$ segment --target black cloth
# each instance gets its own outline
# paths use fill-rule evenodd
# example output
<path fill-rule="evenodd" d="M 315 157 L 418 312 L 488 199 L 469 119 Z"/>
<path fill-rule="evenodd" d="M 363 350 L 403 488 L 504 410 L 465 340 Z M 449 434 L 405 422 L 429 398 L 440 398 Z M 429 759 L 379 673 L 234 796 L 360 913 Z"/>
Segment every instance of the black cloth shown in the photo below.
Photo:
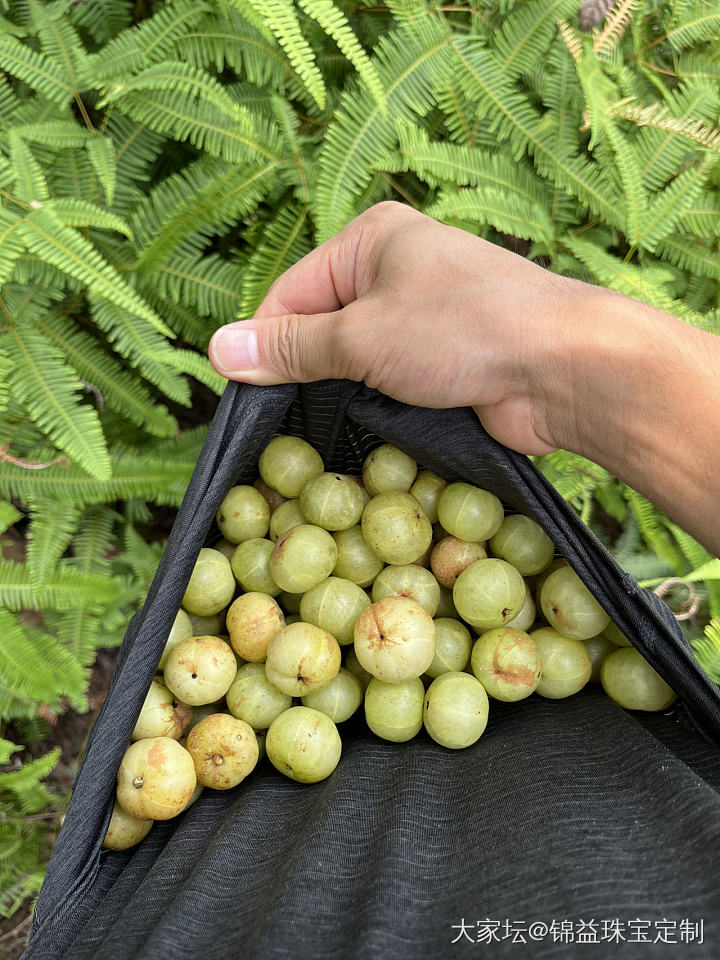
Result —
<path fill-rule="evenodd" d="M 717 958 L 720 921 L 720 691 L 701 671 L 668 608 L 624 573 L 528 459 L 500 446 L 485 433 L 470 410 L 433 411 L 405 406 L 354 383 L 328 382 L 304 387 L 254 388 L 231 383 L 221 401 L 143 609 L 133 618 L 122 646 L 108 697 L 94 727 L 38 901 L 25 959 L 159 960 L 288 957 L 312 960 L 323 958 L 550 957 L 559 956 Z M 200 547 L 214 537 L 213 516 L 230 485 L 253 481 L 261 450 L 278 431 L 304 436 L 322 452 L 328 469 L 358 473 L 365 455 L 382 440 L 394 443 L 446 479 L 464 479 L 496 492 L 507 507 L 537 520 L 616 622 L 680 696 L 664 715 L 629 714 L 608 700 L 595 684 L 563 702 L 533 697 L 514 705 L 492 702 L 487 732 L 466 751 L 447 751 L 424 735 L 399 746 L 377 740 L 354 718 L 342 726 L 343 756 L 331 779 L 310 787 L 289 782 L 265 763 L 236 789 L 221 793 L 206 790 L 190 810 L 171 821 L 156 824 L 140 846 L 120 853 L 100 849 L 114 798 L 115 776 Z"/>

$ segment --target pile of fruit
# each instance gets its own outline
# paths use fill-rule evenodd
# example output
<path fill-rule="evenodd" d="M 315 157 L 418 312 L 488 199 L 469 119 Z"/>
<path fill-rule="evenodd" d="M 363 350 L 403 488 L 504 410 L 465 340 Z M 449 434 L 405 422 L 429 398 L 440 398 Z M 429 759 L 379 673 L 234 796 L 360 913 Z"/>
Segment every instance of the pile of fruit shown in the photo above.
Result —
<path fill-rule="evenodd" d="M 321 455 L 303 439 L 277 435 L 260 456 L 258 481 L 230 489 L 216 515 L 222 540 L 200 552 L 182 602 L 118 773 L 117 799 L 104 845 L 115 850 L 131 847 L 147 835 L 154 821 L 172 818 L 188 808 L 205 788 L 228 790 L 248 776 L 264 753 L 277 770 L 296 781 L 312 784 L 331 775 L 341 757 L 340 725 L 363 706 L 368 727 L 377 736 L 397 743 L 412 739 L 423 729 L 444 748 L 462 749 L 478 741 L 486 726 L 490 700 L 517 701 L 534 694 L 553 699 L 569 697 L 596 680 L 610 697 L 626 709 L 663 710 L 676 695 L 613 623 L 566 561 L 555 558 L 553 543 L 537 523 L 522 515 L 506 515 L 496 495 L 465 482 L 448 483 L 390 444 L 381 445 L 365 459 L 361 479 L 325 471 Z"/>

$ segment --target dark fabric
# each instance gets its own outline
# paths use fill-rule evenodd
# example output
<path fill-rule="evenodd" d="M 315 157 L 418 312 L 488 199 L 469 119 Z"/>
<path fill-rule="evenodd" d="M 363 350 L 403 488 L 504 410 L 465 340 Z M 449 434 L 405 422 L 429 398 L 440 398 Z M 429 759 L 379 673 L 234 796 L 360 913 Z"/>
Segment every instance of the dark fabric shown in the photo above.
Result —
<path fill-rule="evenodd" d="M 627 956 L 716 957 L 720 905 L 718 890 L 720 691 L 703 675 L 668 608 L 625 574 L 527 459 L 500 446 L 485 433 L 470 410 L 433 411 L 407 407 L 353 383 L 327 382 L 306 387 L 253 388 L 231 384 L 219 406 L 144 608 L 133 618 L 123 643 L 110 692 L 92 733 L 35 912 L 26 960 L 60 958 L 298 957 L 427 958 L 449 955 L 554 957 L 588 949 L 596 957 L 625 955 L 610 939 L 589 945 L 554 943 L 552 936 L 520 945 L 509 937 L 488 945 L 455 939 L 459 922 L 597 920 L 705 920 L 704 944 L 626 943 Z M 341 764 L 329 780 L 311 787 L 292 784 L 264 764 L 247 781 L 228 793 L 205 792 L 191 810 L 172 821 L 156 824 L 142 845 L 123 854 L 100 850 L 115 790 L 115 775 L 199 549 L 213 538 L 213 517 L 228 487 L 254 479 L 259 453 L 275 432 L 303 435 L 321 451 L 329 469 L 358 473 L 365 455 L 382 440 L 391 441 L 447 479 L 466 479 L 496 492 L 508 507 L 537 519 L 620 627 L 679 694 L 680 702 L 665 716 L 639 719 L 618 708 L 593 687 L 564 702 L 533 697 L 516 705 L 492 704 L 490 725 L 479 742 L 465 751 L 448 751 L 425 738 L 394 746 L 375 739 L 354 719 L 344 726 Z"/>

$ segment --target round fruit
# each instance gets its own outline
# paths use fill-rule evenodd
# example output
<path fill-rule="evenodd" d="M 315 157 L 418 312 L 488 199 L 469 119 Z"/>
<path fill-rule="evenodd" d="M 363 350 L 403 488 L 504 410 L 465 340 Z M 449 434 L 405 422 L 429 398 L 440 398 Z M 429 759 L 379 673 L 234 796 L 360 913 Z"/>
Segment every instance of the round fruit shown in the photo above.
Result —
<path fill-rule="evenodd" d="M 400 683 L 387 683 L 372 677 L 365 693 L 365 716 L 367 724 L 371 731 L 381 738 L 394 742 L 406 742 L 418 734 L 422 727 L 425 690 L 421 678 L 416 678 Z"/>
<path fill-rule="evenodd" d="M 604 661 L 609 654 L 617 650 L 616 645 L 611 642 L 604 634 L 599 634 L 598 636 L 582 641 L 587 651 L 591 661 L 592 666 L 592 670 L 589 682 L 600 682 L 601 678 L 601 668 Z"/>
<path fill-rule="evenodd" d="M 192 719 L 186 730 L 185 740 L 193 728 L 204 718 L 213 714 L 222 712 L 226 706 L 225 699 L 221 698 L 216 701 L 193 708 Z M 185 742 L 181 741 L 182 745 L 185 746 Z"/>
<path fill-rule="evenodd" d="M 237 544 L 247 539 L 264 537 L 268 531 L 270 519 L 270 508 L 266 500 L 258 490 L 249 485 L 239 485 L 231 488 L 224 498 L 216 514 L 216 520 L 219 530 L 227 540 Z"/>
<path fill-rule="evenodd" d="M 603 631 L 604 636 L 608 638 L 614 645 L 624 647 L 631 647 L 632 643 L 620 630 L 613 622 L 610 622 Z"/>
<path fill-rule="evenodd" d="M 298 593 L 290 593 L 283 591 L 279 596 L 278 600 L 283 610 L 289 614 L 299 614 L 301 602 L 304 594 Z"/>
<path fill-rule="evenodd" d="M 356 622 L 354 647 L 360 664 L 374 676 L 388 683 L 401 683 L 421 676 L 431 664 L 434 656 L 435 625 L 432 619 L 418 602 L 404 597 L 388 597 L 373 604 L 360 614 Z"/>
<path fill-rule="evenodd" d="M 447 485 L 446 481 L 426 469 L 417 473 L 417 478 L 408 491 L 417 499 L 432 525 L 438 521 L 438 506 L 440 495 Z"/>
<path fill-rule="evenodd" d="M 285 627 L 271 641 L 267 650 L 266 674 L 269 681 L 280 691 L 291 696 L 303 696 L 328 684 L 338 673 L 341 663 L 341 652 L 337 641 L 330 634 L 314 625 L 302 622 L 297 622 Z"/>
<path fill-rule="evenodd" d="M 436 617 L 451 618 L 458 619 L 459 615 L 455 607 L 452 590 L 440 586 L 440 600 L 436 613 Z"/>
<path fill-rule="evenodd" d="M 458 577 L 467 567 L 478 560 L 487 558 L 486 550 L 480 543 L 466 542 L 455 537 L 449 536 L 437 543 L 433 549 L 431 556 L 430 563 L 433 574 L 439 584 L 449 589 L 453 588 Z"/>
<path fill-rule="evenodd" d="M 231 560 L 233 554 L 237 545 L 223 537 L 214 544 L 212 548 L 218 551 Z"/>
<path fill-rule="evenodd" d="M 264 662 L 267 656 L 267 648 L 273 636 L 287 624 L 279 604 L 271 597 L 264 593 L 250 592 L 240 596 L 231 604 L 227 614 L 227 626 L 231 644 L 236 653 L 246 661 L 258 663 Z"/>
<path fill-rule="evenodd" d="M 361 517 L 365 502 L 362 490 L 354 480 L 350 477 L 334 473 L 323 473 L 309 480 L 304 486 L 299 498 L 300 507 L 308 523 L 319 526 L 329 531 L 343 530 L 357 524 Z"/>
<path fill-rule="evenodd" d="M 462 749 L 475 743 L 483 733 L 487 724 L 489 708 L 488 696 L 483 686 L 475 677 L 463 672 L 447 672 L 433 680 L 426 692 L 424 706 L 424 721 L 425 729 L 432 738 L 441 745 L 453 749 Z"/>
<path fill-rule="evenodd" d="M 414 561 L 415 565 L 426 569 L 430 569 L 430 558 L 435 544 L 432 540 L 426 551 Z"/>
<path fill-rule="evenodd" d="M 152 681 L 131 736 L 132 741 L 155 737 L 168 737 L 178 740 L 183 736 L 192 719 L 193 709 L 190 705 L 179 702 L 163 682 L 156 678 Z"/>
<path fill-rule="evenodd" d="M 127 849 L 139 843 L 149 832 L 153 825 L 154 821 L 150 819 L 141 820 L 130 815 L 116 802 L 113 807 L 110 822 L 102 846 L 107 849 L 118 851 Z"/>
<path fill-rule="evenodd" d="M 507 702 L 514 702 L 525 698 L 534 692 L 540 680 L 541 668 L 538 650 L 532 638 L 525 632 L 506 627 L 486 632 L 480 636 L 473 646 L 471 658 L 471 667 L 474 675 L 483 685 L 487 693 L 495 699 Z"/>
<path fill-rule="evenodd" d="M 459 482 L 448 485 L 441 494 L 438 505 L 438 515 L 440 524 L 454 537 L 469 542 L 478 542 L 492 537 L 499 529 L 504 517 L 503 506 L 499 499 L 493 494 L 468 483 Z"/>
<path fill-rule="evenodd" d="M 460 574 L 453 589 L 453 600 L 458 612 L 463 619 L 478 630 L 490 630 L 507 624 L 519 614 L 525 602 L 525 584 L 517 570 L 505 561 L 493 558 L 477 560 Z"/>
<path fill-rule="evenodd" d="M 244 591 L 264 593 L 275 597 L 280 593 L 280 589 L 272 578 L 270 570 L 270 560 L 275 546 L 270 540 L 261 538 L 253 538 L 238 545 L 231 559 L 231 566 L 234 576 Z"/>
<path fill-rule="evenodd" d="M 539 574 L 529 579 L 529 583 L 533 592 L 535 602 L 537 607 L 540 608 L 540 598 L 542 587 L 549 576 L 558 569 L 569 566 L 564 558 L 554 558 L 548 566 Z"/>
<path fill-rule="evenodd" d="M 161 737 L 141 740 L 131 744 L 125 753 L 118 772 L 117 800 L 124 810 L 132 816 L 142 820 L 166 820 L 175 816 L 185 808 L 196 786 L 196 776 L 192 757 L 178 742 L 170 738 Z"/>
<path fill-rule="evenodd" d="M 303 706 L 295 706 L 284 712 L 273 721 L 267 733 L 266 748 L 268 758 L 277 770 L 294 780 L 305 783 L 315 783 L 327 778 L 336 768 L 340 758 L 342 746 L 340 735 L 333 721 L 322 712 Z"/>
<path fill-rule="evenodd" d="M 372 600 L 376 602 L 386 597 L 393 596 L 400 596 L 415 600 L 422 606 L 431 617 L 435 616 L 440 600 L 440 588 L 433 575 L 427 570 L 415 564 L 397 565 L 391 565 L 384 568 L 375 580 L 372 590 Z"/>
<path fill-rule="evenodd" d="M 364 669 L 357 658 L 354 647 L 351 646 L 346 648 L 344 666 L 347 670 L 359 679 L 365 690 L 373 676 L 368 671 Z"/>
<path fill-rule="evenodd" d="M 565 636 L 580 640 L 588 639 L 603 631 L 610 624 L 610 618 L 571 567 L 563 567 L 550 574 L 543 584 L 541 591 L 541 605 L 543 613 L 551 626 Z"/>
<path fill-rule="evenodd" d="M 252 728 L 244 721 L 224 713 L 218 713 L 207 717 L 195 726 L 187 738 L 187 749 L 194 763 L 198 783 L 216 790 L 227 790 L 239 784 L 255 767 L 258 761 L 259 753 L 257 738 Z"/>
<path fill-rule="evenodd" d="M 379 493 L 373 497 L 364 509 L 362 516 L 362 534 L 372 550 L 379 558 L 387 563 L 398 564 L 412 563 L 428 549 L 432 539 L 432 527 L 416 499 L 407 493 L 397 492 Z"/>
<path fill-rule="evenodd" d="M 187 803 L 183 811 L 184 812 L 190 808 L 198 800 L 204 789 L 204 785 L 197 783 L 194 791 Z M 186 743 L 184 746 L 186 747 Z"/>
<path fill-rule="evenodd" d="M 271 541 L 275 542 L 291 529 L 308 522 L 302 510 L 298 499 L 295 499 L 286 501 L 272 513 L 270 521 L 269 533 Z"/>
<path fill-rule="evenodd" d="M 271 511 L 275 511 L 281 504 L 285 502 L 285 497 L 272 488 L 259 476 L 254 482 L 253 485 L 261 494 L 265 499 L 269 506 Z"/>
<path fill-rule="evenodd" d="M 314 625 L 328 632 L 342 645 L 352 644 L 354 638 L 354 624 L 360 613 L 370 605 L 370 600 L 363 589 L 351 581 L 336 577 L 330 577 L 303 594 L 300 606 L 300 616 L 303 621 Z"/>
<path fill-rule="evenodd" d="M 469 630 L 458 620 L 447 617 L 435 618 L 435 652 L 433 660 L 425 672 L 429 677 L 435 678 L 446 672 L 460 672 L 466 668 L 471 652 L 472 642 Z"/>
<path fill-rule="evenodd" d="M 364 688 L 359 678 L 346 669 L 341 667 L 337 675 L 327 686 L 306 695 L 302 699 L 302 705 L 317 710 L 325 714 L 336 724 L 343 722 L 351 717 L 363 702 Z"/>
<path fill-rule="evenodd" d="M 581 641 L 563 636 L 552 628 L 541 628 L 530 634 L 538 649 L 542 674 L 541 679 L 536 688 L 536 692 L 541 696 L 552 699 L 559 699 L 573 695 L 583 688 L 589 680 L 592 672 L 592 665 L 589 654 Z"/>
<path fill-rule="evenodd" d="M 510 621 L 505 625 L 522 631 L 526 631 L 534 624 L 536 617 L 536 608 L 532 592 L 527 584 L 525 586 L 525 601 L 519 613 Z"/>
<path fill-rule="evenodd" d="M 634 647 L 614 649 L 604 661 L 601 668 L 601 681 L 606 694 L 621 706 L 628 710 L 659 711 L 665 709 L 673 703 L 677 695 Z"/>
<path fill-rule="evenodd" d="M 289 436 L 277 436 L 270 441 L 259 458 L 259 471 L 262 479 L 272 488 L 288 499 L 298 497 L 305 483 L 313 477 L 323 472 L 324 465 L 319 453 L 303 439 Z"/>
<path fill-rule="evenodd" d="M 362 478 L 366 491 L 373 497 L 380 493 L 395 491 L 408 492 L 417 475 L 417 465 L 414 460 L 391 444 L 383 444 L 374 450 L 364 461 L 362 473 Z"/>
<path fill-rule="evenodd" d="M 524 576 L 538 574 L 548 566 L 553 559 L 554 551 L 553 542 L 536 522 L 523 515 L 506 516 L 499 529 L 490 540 L 490 547 L 494 555 L 509 562 Z"/>
<path fill-rule="evenodd" d="M 182 601 L 182 605 L 188 613 L 204 616 L 216 614 L 229 604 L 235 591 L 235 583 L 229 560 L 220 552 L 210 548 L 201 548 Z"/>
<path fill-rule="evenodd" d="M 200 616 L 193 614 L 189 615 L 192 627 L 192 631 L 190 636 L 220 636 L 225 628 L 226 611 L 220 611 L 219 613 L 208 616 Z"/>
<path fill-rule="evenodd" d="M 238 669 L 236 677 L 226 695 L 227 706 L 231 714 L 249 724 L 255 731 L 268 728 L 277 715 L 292 706 L 292 697 L 282 692 L 272 685 L 267 678 L 265 663 L 249 663 Z"/>
<path fill-rule="evenodd" d="M 334 568 L 337 558 L 337 548 L 331 534 L 318 526 L 303 524 L 290 530 L 276 543 L 270 558 L 270 573 L 280 589 L 291 593 L 305 593 L 328 577 Z"/>
<path fill-rule="evenodd" d="M 235 656 L 229 644 L 218 637 L 210 636 L 188 638 L 176 646 L 171 652 L 166 662 L 164 676 L 166 686 L 184 703 L 196 706 L 214 702 L 225 695 L 235 677 L 237 668 Z"/>
<path fill-rule="evenodd" d="M 180 609 L 177 613 L 158 664 L 158 670 L 162 670 L 170 650 L 182 640 L 195 635 L 193 625 L 189 616 L 184 610 Z"/>
<path fill-rule="evenodd" d="M 362 587 L 366 587 L 370 585 L 384 566 L 383 561 L 379 559 L 365 540 L 362 532 L 362 528 L 358 525 L 333 534 L 333 539 L 336 545 L 338 552 L 336 563 L 332 572 L 334 576 L 351 581 Z"/>

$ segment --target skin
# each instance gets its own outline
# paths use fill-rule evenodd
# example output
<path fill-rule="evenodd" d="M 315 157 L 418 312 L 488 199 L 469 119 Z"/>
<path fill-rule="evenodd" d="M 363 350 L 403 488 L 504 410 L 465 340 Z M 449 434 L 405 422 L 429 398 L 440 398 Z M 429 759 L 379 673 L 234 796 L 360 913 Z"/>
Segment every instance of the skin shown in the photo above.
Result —
<path fill-rule="evenodd" d="M 716 416 L 717 372 L 720 367 L 720 338 L 692 327 L 666 313 L 602 288 L 554 275 L 526 259 L 396 202 L 388 201 L 373 206 L 295 264 L 275 281 L 252 319 L 221 328 L 212 339 L 208 354 L 217 371 L 230 379 L 263 385 L 341 377 L 361 382 L 403 402 L 437 408 L 472 406 L 489 434 L 519 452 L 539 456 L 561 447 L 592 459 L 642 493 L 715 554 L 720 553 L 720 513 L 707 509 L 714 500 L 720 467 L 720 418 Z"/>

